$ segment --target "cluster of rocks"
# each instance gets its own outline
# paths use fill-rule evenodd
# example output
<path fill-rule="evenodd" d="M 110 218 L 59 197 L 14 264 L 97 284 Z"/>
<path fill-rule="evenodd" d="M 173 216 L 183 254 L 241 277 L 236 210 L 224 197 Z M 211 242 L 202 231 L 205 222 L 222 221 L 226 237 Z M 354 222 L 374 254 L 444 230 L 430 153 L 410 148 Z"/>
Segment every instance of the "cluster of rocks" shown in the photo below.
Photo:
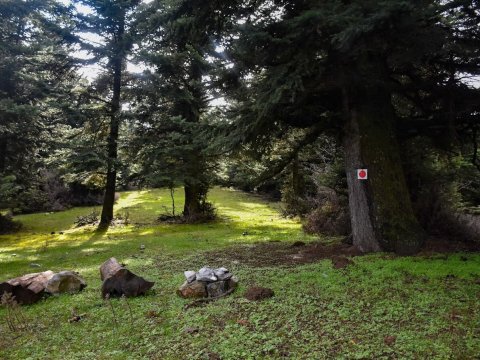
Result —
<path fill-rule="evenodd" d="M 184 298 L 211 298 L 221 296 L 234 291 L 238 284 L 238 278 L 232 274 L 229 270 L 223 267 L 215 269 L 204 267 L 197 272 L 193 271 L 185 271 L 184 273 L 186 280 L 177 291 L 178 295 Z"/>

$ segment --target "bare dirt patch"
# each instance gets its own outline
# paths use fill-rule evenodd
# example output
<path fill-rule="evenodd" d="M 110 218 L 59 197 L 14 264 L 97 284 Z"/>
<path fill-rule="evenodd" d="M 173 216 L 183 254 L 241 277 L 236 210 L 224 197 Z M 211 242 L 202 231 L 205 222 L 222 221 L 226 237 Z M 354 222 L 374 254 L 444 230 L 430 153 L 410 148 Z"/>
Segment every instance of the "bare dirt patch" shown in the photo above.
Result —
<path fill-rule="evenodd" d="M 251 245 L 235 246 L 220 250 L 212 251 L 205 253 L 204 255 L 208 261 L 216 262 L 223 261 L 226 263 L 237 262 L 248 266 L 257 267 L 282 266 L 306 264 L 315 262 L 324 259 L 336 259 L 338 266 L 337 268 L 342 268 L 353 262 L 346 257 L 350 257 L 362 255 L 355 247 L 345 244 L 337 244 L 327 245 L 316 242 L 313 243 L 308 243 L 302 246 L 293 246 L 287 243 L 260 243 Z"/>
<path fill-rule="evenodd" d="M 334 268 L 339 269 L 344 268 L 355 262 L 351 258 L 362 255 L 362 253 L 352 245 L 341 243 L 325 244 L 320 242 L 304 243 L 296 242 L 292 243 L 270 242 L 268 243 L 258 243 L 250 245 L 241 245 L 229 247 L 221 250 L 209 251 L 204 254 L 206 260 L 215 263 L 237 263 L 253 267 L 292 266 L 306 264 L 316 262 L 323 259 L 331 259 Z M 431 256 L 436 253 L 447 254 L 458 252 L 476 252 L 480 251 L 480 243 L 474 243 L 454 242 L 446 239 L 430 238 L 427 241 L 423 249 L 417 256 Z M 386 259 L 396 258 L 395 253 L 385 254 Z"/>
<path fill-rule="evenodd" d="M 434 253 L 444 253 L 467 252 L 480 252 L 480 242 L 466 242 L 452 241 L 451 239 L 439 237 L 429 237 L 419 255 L 430 255 Z"/>

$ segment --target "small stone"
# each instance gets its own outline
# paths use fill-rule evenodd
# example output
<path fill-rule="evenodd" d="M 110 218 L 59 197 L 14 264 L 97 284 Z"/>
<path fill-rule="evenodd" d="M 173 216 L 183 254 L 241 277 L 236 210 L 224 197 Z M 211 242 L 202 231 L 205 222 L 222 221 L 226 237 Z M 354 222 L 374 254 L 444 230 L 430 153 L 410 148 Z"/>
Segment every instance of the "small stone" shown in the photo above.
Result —
<path fill-rule="evenodd" d="M 247 236 L 249 233 L 246 231 L 245 230 L 242 234 L 243 236 Z"/>
<path fill-rule="evenodd" d="M 38 268 L 42 266 L 41 265 L 37 263 L 30 263 L 29 266 L 34 268 Z"/>
<path fill-rule="evenodd" d="M 228 269 L 224 267 L 221 267 L 216 269 L 215 268 L 214 272 L 216 275 L 219 274 L 226 273 L 230 271 Z"/>
<path fill-rule="evenodd" d="M 196 280 L 199 281 L 210 282 L 217 281 L 217 277 L 216 277 L 214 272 L 213 269 L 206 267 L 201 268 L 196 275 Z"/>
<path fill-rule="evenodd" d="M 207 296 L 206 288 L 206 284 L 204 282 L 196 281 L 191 282 L 193 283 L 188 283 L 187 280 L 177 291 L 178 295 L 184 298 L 203 298 Z"/>
<path fill-rule="evenodd" d="M 218 282 L 209 283 L 207 286 L 207 292 L 209 297 L 217 297 L 223 294 L 227 291 L 227 285 L 226 281 L 216 281 Z"/>
<path fill-rule="evenodd" d="M 251 287 L 246 291 L 245 296 L 248 300 L 253 301 L 257 301 L 272 297 L 274 296 L 274 292 L 272 289 L 259 287 Z"/>
<path fill-rule="evenodd" d="M 146 245 L 142 244 L 140 246 L 140 251 L 144 251 L 145 250 L 145 246 Z"/>
<path fill-rule="evenodd" d="M 184 332 L 188 334 L 194 334 L 199 332 L 199 329 L 197 328 L 192 327 L 188 327 L 184 329 Z"/>
<path fill-rule="evenodd" d="M 78 322 L 85 318 L 88 315 L 86 314 L 82 314 L 78 315 L 73 315 L 68 321 L 69 323 Z"/>
<path fill-rule="evenodd" d="M 70 293 L 78 292 L 82 290 L 86 287 L 86 282 L 77 273 L 70 271 L 63 271 L 56 274 L 48 281 L 46 286 L 45 291 L 51 293 L 51 294 Z"/>
<path fill-rule="evenodd" d="M 194 271 L 185 271 L 184 274 L 186 279 L 188 283 L 190 283 L 196 280 L 196 272 Z"/>

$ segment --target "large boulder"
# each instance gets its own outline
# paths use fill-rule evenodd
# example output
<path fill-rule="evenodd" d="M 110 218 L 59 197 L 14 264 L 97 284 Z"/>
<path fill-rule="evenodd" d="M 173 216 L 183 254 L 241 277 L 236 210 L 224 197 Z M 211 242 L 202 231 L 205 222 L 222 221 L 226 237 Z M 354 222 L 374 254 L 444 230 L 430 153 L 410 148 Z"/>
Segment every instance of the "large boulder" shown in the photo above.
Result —
<path fill-rule="evenodd" d="M 73 293 L 81 291 L 87 286 L 86 282 L 76 272 L 70 271 L 61 271 L 49 279 L 46 286 L 45 291 L 52 294 L 69 293 Z"/>

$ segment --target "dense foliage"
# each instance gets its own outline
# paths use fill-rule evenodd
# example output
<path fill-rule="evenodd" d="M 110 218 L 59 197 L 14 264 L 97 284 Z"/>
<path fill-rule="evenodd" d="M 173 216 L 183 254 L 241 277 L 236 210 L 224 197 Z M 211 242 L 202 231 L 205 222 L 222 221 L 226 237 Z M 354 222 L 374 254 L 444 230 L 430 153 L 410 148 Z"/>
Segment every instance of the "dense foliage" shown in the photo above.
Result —
<path fill-rule="evenodd" d="M 118 188 L 183 186 L 185 194 L 184 218 L 192 220 L 210 219 L 215 212 L 207 200 L 208 189 L 217 184 L 266 193 L 283 200 L 285 216 L 304 215 L 306 231 L 347 235 L 362 251 L 390 250 L 402 253 L 415 253 L 422 245 L 426 234 L 440 233 L 446 227 L 459 235 L 458 214 L 475 211 L 480 199 L 478 146 L 479 134 L 478 76 L 480 72 L 480 8 L 476 1 L 313 1 L 309 0 L 213 1 L 156 0 L 151 2 L 88 0 L 65 2 L 28 0 L 23 2 L 5 1 L 0 4 L 0 50 L 3 59 L 0 69 L 0 208 L 18 212 L 60 210 L 72 205 L 104 204 L 100 224 L 107 227 L 113 219 L 115 192 Z M 94 64 L 102 70 L 89 79 L 81 78 L 76 69 Z M 367 184 L 355 180 L 355 169 L 367 167 L 371 175 Z"/>

